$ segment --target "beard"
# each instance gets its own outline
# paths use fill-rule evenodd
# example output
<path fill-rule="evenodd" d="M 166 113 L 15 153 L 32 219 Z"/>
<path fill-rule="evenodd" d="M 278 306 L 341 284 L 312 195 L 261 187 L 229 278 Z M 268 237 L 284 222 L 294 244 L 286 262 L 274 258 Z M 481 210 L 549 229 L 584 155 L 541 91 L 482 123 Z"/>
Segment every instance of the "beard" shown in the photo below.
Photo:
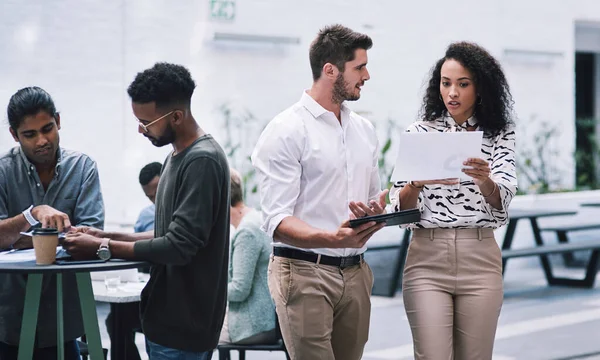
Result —
<path fill-rule="evenodd" d="M 57 161 L 58 145 L 48 144 L 42 148 L 39 148 L 32 151 L 31 150 L 27 151 L 24 150 L 25 154 L 33 164 L 38 165 L 49 165 Z"/>
<path fill-rule="evenodd" d="M 164 132 L 161 136 L 157 137 L 153 137 L 146 134 L 143 135 L 148 138 L 153 145 L 157 147 L 161 147 L 172 143 L 175 141 L 175 133 L 173 129 L 170 124 L 168 124 Z"/>
<path fill-rule="evenodd" d="M 350 84 L 345 81 L 342 73 L 339 73 L 335 81 L 333 86 L 332 97 L 333 102 L 340 105 L 344 101 L 357 101 L 360 97 L 360 93 L 354 93 L 350 90 L 347 90 L 350 88 Z"/>

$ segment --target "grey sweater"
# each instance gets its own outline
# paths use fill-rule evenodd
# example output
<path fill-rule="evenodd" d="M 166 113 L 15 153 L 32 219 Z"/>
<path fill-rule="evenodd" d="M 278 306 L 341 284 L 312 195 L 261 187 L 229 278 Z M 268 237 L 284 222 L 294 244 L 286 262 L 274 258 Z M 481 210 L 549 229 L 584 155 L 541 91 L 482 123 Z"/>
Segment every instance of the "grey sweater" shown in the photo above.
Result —
<path fill-rule="evenodd" d="M 259 228 L 262 222 L 260 213 L 253 210 L 246 214 L 239 225 L 230 245 L 230 258 L 228 282 L 228 300 L 229 304 L 228 317 L 228 323 L 229 335 L 233 343 L 256 334 L 275 329 L 275 308 L 268 289 L 267 272 L 271 250 L 271 238 Z"/>
<path fill-rule="evenodd" d="M 162 346 L 192 352 L 210 351 L 216 347 L 223 322 L 226 305 L 227 268 L 229 236 L 229 186 L 229 169 L 225 154 L 217 142 L 209 135 L 204 135 L 187 148 L 174 156 L 169 155 L 163 166 L 156 197 L 155 238 L 135 242 L 134 251 L 137 258 L 152 262 L 150 280 L 142 291 L 140 305 L 142 328 L 147 339 Z"/>

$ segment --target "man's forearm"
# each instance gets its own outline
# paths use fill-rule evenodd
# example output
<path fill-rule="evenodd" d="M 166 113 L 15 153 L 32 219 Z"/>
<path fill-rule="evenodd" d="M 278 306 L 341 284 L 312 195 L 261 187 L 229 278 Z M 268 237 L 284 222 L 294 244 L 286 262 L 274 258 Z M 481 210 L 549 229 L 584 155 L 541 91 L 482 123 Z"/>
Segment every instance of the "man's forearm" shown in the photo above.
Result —
<path fill-rule="evenodd" d="M 275 231 L 274 236 L 277 240 L 289 245 L 302 248 L 327 248 L 332 246 L 334 234 L 311 226 L 305 222 L 293 216 L 290 216 L 283 219 Z"/>
<path fill-rule="evenodd" d="M 106 233 L 107 237 L 112 240 L 126 242 L 134 242 L 140 240 L 145 240 L 154 238 L 154 231 L 146 231 L 148 232 L 134 233 L 130 233 L 108 232 Z"/>
<path fill-rule="evenodd" d="M 12 244 L 13 249 L 29 249 L 33 248 L 33 243 L 32 239 L 34 239 L 30 236 L 25 236 L 23 235 L 19 237 L 17 241 Z"/>
<path fill-rule="evenodd" d="M 134 249 L 135 242 L 115 241 L 111 241 L 109 244 L 109 248 L 111 252 L 111 257 L 114 258 L 129 260 L 135 260 Z"/>
<path fill-rule="evenodd" d="M 25 218 L 23 214 L 16 215 L 17 216 L 0 221 L 0 248 L 5 249 L 10 247 L 21 237 L 20 232 L 25 231 L 30 228 L 30 225 Z"/>

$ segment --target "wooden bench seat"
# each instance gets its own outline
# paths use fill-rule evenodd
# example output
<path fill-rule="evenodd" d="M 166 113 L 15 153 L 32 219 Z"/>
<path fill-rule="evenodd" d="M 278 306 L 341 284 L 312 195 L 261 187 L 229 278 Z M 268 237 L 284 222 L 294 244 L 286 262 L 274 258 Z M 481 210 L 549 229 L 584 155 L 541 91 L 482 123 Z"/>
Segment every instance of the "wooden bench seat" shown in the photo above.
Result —
<path fill-rule="evenodd" d="M 573 232 L 596 230 L 600 229 L 600 222 L 591 222 L 587 221 L 585 222 L 571 222 L 567 224 L 563 225 L 552 226 L 541 228 L 540 231 L 545 232 L 555 232 L 557 237 L 558 242 L 564 244 L 569 243 L 568 233 Z M 564 262 L 567 267 L 582 267 L 582 263 L 576 259 L 572 252 L 565 252 L 563 255 Z M 600 240 L 600 233 L 598 237 Z"/>
<path fill-rule="evenodd" d="M 598 257 L 600 253 L 600 239 L 590 241 L 571 243 L 562 243 L 539 246 L 531 248 L 515 249 L 502 250 L 502 259 L 523 257 L 538 256 L 540 257 L 545 275 L 549 285 L 556 285 L 591 288 L 594 287 L 596 277 L 598 270 Z M 584 279 L 578 279 L 559 277 L 554 276 L 550 262 L 547 255 L 554 254 L 565 254 L 574 252 L 575 251 L 591 250 L 591 254 L 587 265 Z"/>

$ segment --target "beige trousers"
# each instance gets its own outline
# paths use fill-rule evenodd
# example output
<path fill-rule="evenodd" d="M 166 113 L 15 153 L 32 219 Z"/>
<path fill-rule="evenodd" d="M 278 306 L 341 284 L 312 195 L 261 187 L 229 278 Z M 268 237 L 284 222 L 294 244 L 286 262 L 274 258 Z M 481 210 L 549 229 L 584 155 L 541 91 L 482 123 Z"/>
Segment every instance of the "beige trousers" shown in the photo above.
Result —
<path fill-rule="evenodd" d="M 405 308 L 412 332 L 415 360 L 490 360 L 492 356 L 495 333 L 503 299 L 503 288 L 501 252 L 494 238 L 493 229 L 419 229 L 414 231 L 407 257 L 403 280 L 403 295 Z"/>
<path fill-rule="evenodd" d="M 283 338 L 292 360 L 356 360 L 361 359 L 364 347 L 368 339 L 371 306 L 370 298 L 373 282 L 373 275 L 369 266 L 363 260 L 361 264 L 341 269 L 335 266 L 319 265 L 305 261 L 272 256 L 268 271 L 269 289 L 274 300 Z"/>

